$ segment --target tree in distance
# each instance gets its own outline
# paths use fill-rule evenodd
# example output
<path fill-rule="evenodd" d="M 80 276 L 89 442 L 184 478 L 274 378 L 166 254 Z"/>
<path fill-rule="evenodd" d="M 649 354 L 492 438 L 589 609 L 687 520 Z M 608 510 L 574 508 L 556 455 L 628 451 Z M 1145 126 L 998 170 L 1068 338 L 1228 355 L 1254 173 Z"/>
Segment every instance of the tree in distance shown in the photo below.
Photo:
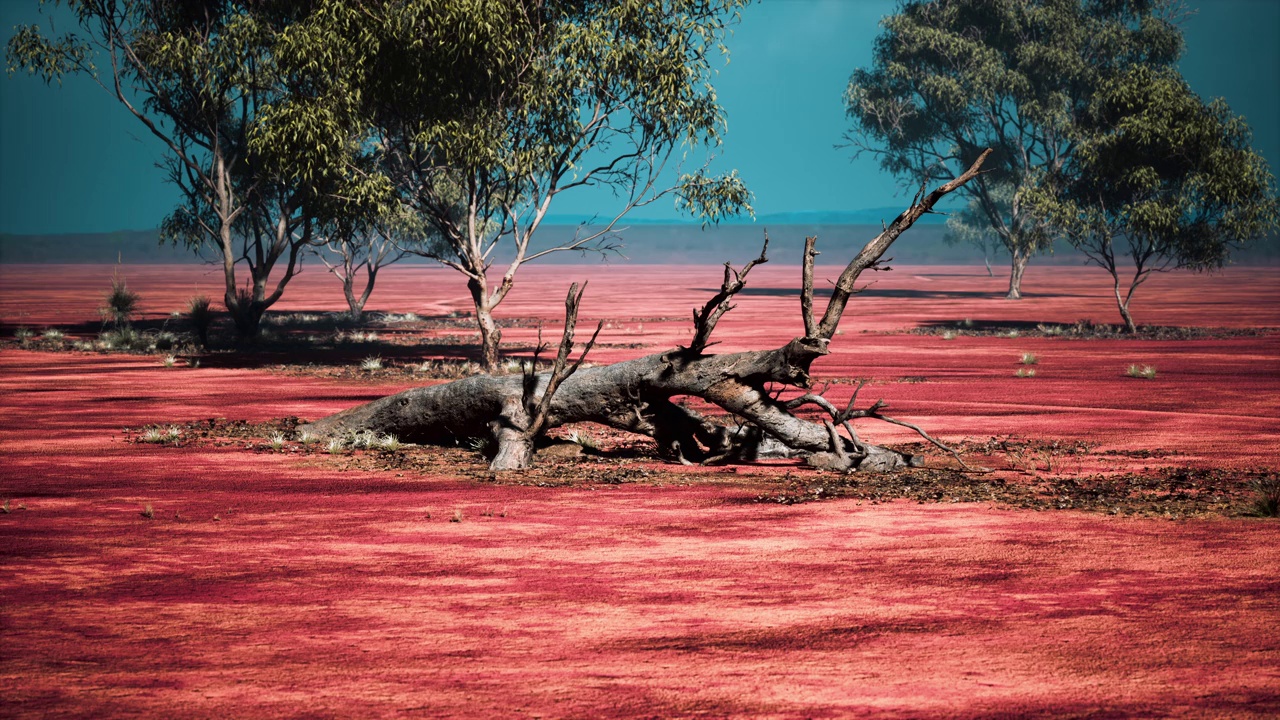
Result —
<path fill-rule="evenodd" d="M 1244 118 L 1234 115 L 1222 99 L 1205 104 L 1174 70 L 1136 67 L 1102 85 L 1079 124 L 1082 140 L 1057 182 L 1051 178 L 1027 194 L 1035 212 L 1049 219 L 1071 244 L 1111 275 L 1117 307 L 1129 333 L 1138 331 L 1129 308 L 1134 292 L 1152 273 L 1181 269 L 1200 271 L 1221 268 L 1239 245 L 1276 231 L 1280 210 L 1272 175 L 1264 158 L 1251 148 L 1251 136 Z M 1133 261 L 1132 274 L 1125 289 L 1120 276 L 1128 270 L 1118 262 L 1118 255 Z"/>
<path fill-rule="evenodd" d="M 599 3 L 556 0 L 486 3 L 402 0 L 374 4 L 322 0 L 311 15 L 282 34 L 275 59 L 311 91 L 295 94 L 272 108 L 263 143 L 280 147 L 280 139 L 322 137 L 339 142 L 355 129 L 367 132 L 367 146 L 377 154 L 376 175 L 399 205 L 409 209 L 430 239 L 409 248 L 466 276 L 480 335 L 482 364 L 490 372 L 498 366 L 501 332 L 493 312 L 508 295 L 520 266 L 553 253 L 575 250 L 607 251 L 614 225 L 631 210 L 671 196 L 682 209 L 711 220 L 749 209 L 749 193 L 735 173 L 715 177 L 704 166 L 668 180 L 682 157 L 718 143 L 723 119 L 711 82 L 713 57 L 727 53 L 722 40 L 744 0 L 680 0 L 659 4 L 639 0 Z M 533 246 L 533 238 L 558 195 L 586 186 L 612 188 L 618 204 L 602 220 L 548 246 Z M 304 174 L 332 172 L 343 153 L 297 153 L 289 165 Z"/>
<path fill-rule="evenodd" d="M 183 197 L 179 207 L 161 223 L 161 238 L 198 249 L 212 248 L 220 259 L 224 278 L 224 303 L 241 338 L 256 337 L 263 313 L 280 298 L 286 286 L 299 270 L 304 250 L 313 242 L 324 204 L 340 199 L 347 205 L 376 201 L 368 187 L 348 182 L 359 166 L 359 137 L 347 138 L 333 164 L 348 171 L 298 175 L 253 145 L 264 110 L 282 101 L 289 89 L 272 53 L 278 34 L 304 16 L 308 4 L 285 0 L 201 3 L 172 0 L 66 0 L 65 5 L 78 24 L 78 32 L 47 38 L 38 26 L 19 27 L 7 46 L 8 71 L 26 70 L 51 83 L 73 73 L 88 77 L 105 90 L 167 148 L 162 163 Z M 236 266 L 246 265 L 249 276 L 241 286 Z"/>
<path fill-rule="evenodd" d="M 1012 260 L 1008 298 L 1020 299 L 1022 277 L 1031 256 L 1051 246 L 1053 238 L 1044 219 L 1029 208 L 1023 196 L 1041 176 L 1065 173 L 1080 141 L 1077 121 L 1099 86 L 1135 66 L 1167 67 L 1176 61 L 1183 45 L 1177 24 L 1178 5 L 1172 0 L 1120 0 L 1112 3 L 1087 0 L 906 0 L 896 13 L 883 20 L 884 30 L 876 40 L 872 67 L 854 71 L 845 94 L 847 113 L 854 126 L 846 137 L 859 153 L 873 153 L 885 169 L 911 183 L 939 181 L 968 166 L 984 147 L 994 150 L 987 172 L 965 188 L 971 215 L 978 210 Z"/>

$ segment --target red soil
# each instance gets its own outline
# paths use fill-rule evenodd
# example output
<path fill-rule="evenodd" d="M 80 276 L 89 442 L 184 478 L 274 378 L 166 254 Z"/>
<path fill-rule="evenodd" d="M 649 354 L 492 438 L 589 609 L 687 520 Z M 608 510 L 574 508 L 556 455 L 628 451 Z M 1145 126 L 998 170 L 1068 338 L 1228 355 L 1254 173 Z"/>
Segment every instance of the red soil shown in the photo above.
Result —
<path fill-rule="evenodd" d="M 726 470 L 708 472 L 706 484 L 542 487 L 484 485 L 453 476 L 343 471 L 328 461 L 226 447 L 168 448 L 124 443 L 120 428 L 221 416 L 256 421 L 293 414 L 313 418 L 401 387 L 289 377 L 254 369 L 164 369 L 154 358 L 0 351 L 0 494 L 13 511 L 0 516 L 0 665 L 6 717 L 623 716 L 845 717 L 1150 716 L 1280 716 L 1280 524 L 1254 519 L 1163 520 L 1016 511 L 981 504 L 867 505 L 845 500 L 789 506 L 754 504 Z M 879 333 L 933 320 L 1112 321 L 1104 274 L 1047 267 L 1028 272 L 1028 301 L 999 301 L 1000 282 L 965 268 L 899 268 L 854 302 L 820 378 L 873 377 L 864 393 L 949 439 L 1001 435 L 1087 441 L 1109 449 L 1176 448 L 1178 465 L 1280 466 L 1280 339 L 1276 335 L 1168 342 L 940 337 Z M 614 267 L 530 267 L 500 315 L 546 317 L 553 333 L 567 283 L 590 276 L 583 315 L 613 320 L 595 361 L 628 358 L 687 339 L 687 312 L 719 282 L 715 269 Z M 1135 310 L 1141 323 L 1280 327 L 1280 272 L 1232 269 L 1225 276 L 1157 278 L 1142 289 Z M 91 322 L 111 268 L 59 267 L 56 277 L 0 265 L 0 317 L 35 328 Z M 753 274 L 753 287 L 777 290 L 744 297 L 718 332 L 722 351 L 781 344 L 796 328 L 795 268 L 764 267 Z M 466 310 L 460 285 L 451 273 L 404 267 L 381 279 L 374 307 L 427 314 Z M 195 289 L 216 297 L 215 279 L 200 268 L 139 267 L 126 274 L 154 317 L 181 307 Z M 316 272 L 289 288 L 282 309 L 343 309 L 333 280 Z M 1022 351 L 1039 355 L 1036 379 L 1013 378 Z M 1155 381 L 1123 377 L 1130 362 L 1157 366 Z M 908 440 L 910 435 L 868 426 L 866 435 L 880 441 Z M 506 340 L 526 344 L 534 331 L 517 327 Z"/>

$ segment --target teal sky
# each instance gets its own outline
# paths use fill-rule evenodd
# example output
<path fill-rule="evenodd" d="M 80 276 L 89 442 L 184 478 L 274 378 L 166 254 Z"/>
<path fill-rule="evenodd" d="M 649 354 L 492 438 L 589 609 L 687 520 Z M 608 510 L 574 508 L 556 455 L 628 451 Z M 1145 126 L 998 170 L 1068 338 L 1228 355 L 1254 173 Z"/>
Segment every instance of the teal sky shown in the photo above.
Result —
<path fill-rule="evenodd" d="M 729 42 L 733 61 L 721 69 L 715 85 L 728 115 L 728 131 L 716 162 L 717 169 L 736 167 L 756 196 L 756 213 L 856 210 L 902 204 L 904 196 L 894 179 L 883 174 L 870 157 L 852 161 L 848 150 L 835 148 L 847 126 L 840 97 L 852 70 L 868 64 L 879 19 L 893 10 L 895 2 L 879 0 L 766 0 L 747 9 Z M 176 194 L 157 167 L 161 146 L 93 83 L 72 77 L 60 88 L 20 74 L 0 78 L 0 233 L 98 232 L 154 228 L 176 203 Z M 1247 117 L 1255 133 L 1255 147 L 1266 156 L 1274 171 L 1280 170 L 1280 0 L 1192 0 L 1187 4 L 1198 11 L 1184 25 L 1188 47 L 1180 68 L 1194 89 L 1204 97 L 1224 97 L 1235 111 Z M 607 193 L 564 193 L 551 213 L 560 216 L 605 214 L 617 205 Z M 38 0 L 0 0 L 0 23 L 6 43 L 15 24 L 39 22 Z M 671 203 L 660 202 L 637 213 L 637 217 L 662 218 L 675 216 Z"/>

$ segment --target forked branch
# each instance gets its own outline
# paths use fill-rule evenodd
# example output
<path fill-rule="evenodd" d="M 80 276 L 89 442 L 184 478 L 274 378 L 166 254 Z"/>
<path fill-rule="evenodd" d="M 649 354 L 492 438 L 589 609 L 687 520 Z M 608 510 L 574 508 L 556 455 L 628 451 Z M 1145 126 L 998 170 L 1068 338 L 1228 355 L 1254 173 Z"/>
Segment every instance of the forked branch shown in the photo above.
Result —
<path fill-rule="evenodd" d="M 745 287 L 745 281 L 749 273 L 755 266 L 768 262 L 767 255 L 769 238 L 765 230 L 763 247 L 759 256 L 751 261 L 740 271 L 734 270 L 728 261 L 724 267 L 724 278 L 720 290 L 699 310 L 694 311 L 693 316 L 695 331 L 694 339 L 687 348 L 687 352 L 692 355 L 700 355 L 710 343 L 710 337 L 721 317 L 734 307 L 731 303 L 733 297 Z"/>
<path fill-rule="evenodd" d="M 571 285 L 565 303 L 565 323 L 557 356 L 543 392 L 535 405 L 532 397 L 531 386 L 536 385 L 536 381 L 532 381 L 536 367 L 525 370 L 525 406 L 529 409 L 530 421 L 527 431 L 530 437 L 536 437 L 543 429 L 553 396 L 563 382 L 577 371 L 594 345 L 605 321 L 599 321 L 595 330 L 583 349 L 577 360 L 570 365 L 568 359 L 573 347 L 576 324 L 581 300 L 586 286 L 585 281 L 580 289 L 577 283 Z"/>

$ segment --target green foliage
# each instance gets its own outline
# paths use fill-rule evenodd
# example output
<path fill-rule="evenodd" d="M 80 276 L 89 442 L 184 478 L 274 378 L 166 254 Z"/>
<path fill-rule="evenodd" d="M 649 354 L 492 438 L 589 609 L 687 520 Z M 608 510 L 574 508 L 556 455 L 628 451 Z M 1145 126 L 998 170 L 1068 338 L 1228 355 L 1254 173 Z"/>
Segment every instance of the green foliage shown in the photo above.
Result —
<path fill-rule="evenodd" d="M 1081 120 L 1079 149 L 1062 175 L 1048 178 L 1026 197 L 1035 210 L 1049 218 L 1074 246 L 1112 275 L 1120 310 L 1131 332 L 1135 327 L 1127 307 L 1135 290 L 1151 273 L 1175 269 L 1210 270 L 1224 266 L 1234 248 L 1275 231 L 1280 223 L 1280 204 L 1268 164 L 1250 145 L 1251 136 L 1244 118 L 1234 115 L 1221 99 L 1205 104 L 1174 70 L 1137 67 L 1102 84 Z M 1121 258 L 1127 254 L 1134 273 L 1126 294 L 1121 295 Z"/>
<path fill-rule="evenodd" d="M 906 0 L 897 13 L 883 20 L 884 31 L 876 41 L 872 67 L 854 71 L 844 98 L 853 127 L 849 137 L 855 146 L 879 157 L 884 168 L 912 183 L 949 179 L 968 166 L 985 147 L 995 150 L 983 168 L 988 173 L 964 188 L 973 203 L 955 230 L 987 223 L 1015 259 L 1047 247 L 1053 240 L 1042 218 L 1028 211 L 1021 197 L 1043 173 L 1059 174 L 1081 136 L 1077 124 L 1097 87 L 1135 65 L 1167 66 L 1176 61 L 1182 47 L 1181 33 L 1173 22 L 1173 0 L 1090 2 L 1080 0 Z"/>
<path fill-rule="evenodd" d="M 590 4 L 574 0 L 396 0 L 376 4 L 321 0 L 306 17 L 280 33 L 273 53 L 291 92 L 265 107 L 249 138 L 255 151 L 297 179 L 335 189 L 319 217 L 408 210 L 415 226 L 413 250 L 468 275 L 477 312 L 487 313 L 506 296 L 519 265 L 551 252 L 574 249 L 603 249 L 609 228 L 630 209 L 672 195 L 680 208 L 714 220 L 748 208 L 749 194 L 735 174 L 713 179 L 703 170 L 685 173 L 673 188 L 661 185 L 669 161 L 700 147 L 717 145 L 724 119 L 710 83 L 713 57 L 724 52 L 722 40 L 743 0 L 678 0 L 657 4 L 642 0 Z M 532 237 L 559 193 L 586 185 L 613 188 L 620 205 L 601 225 L 549 249 L 530 251 Z M 501 282 L 491 288 L 486 274 L 502 244 L 511 263 Z"/>
<path fill-rule="evenodd" d="M 19 27 L 7 47 L 8 70 L 30 72 L 51 82 L 71 73 L 86 76 L 100 85 L 166 147 L 162 165 L 181 194 L 181 204 L 162 224 L 162 239 L 221 254 L 226 269 L 225 303 L 242 334 L 256 334 L 259 314 L 276 301 L 297 268 L 298 253 L 310 240 L 312 224 L 332 195 L 344 189 L 333 182 L 302 183 L 285 173 L 272 155 L 256 152 L 249 142 L 262 112 L 290 91 L 273 54 L 277 35 L 306 15 L 309 4 L 283 0 L 202 3 L 168 0 L 64 0 L 76 23 L 76 32 L 46 37 L 38 26 Z M 244 303 L 237 295 L 236 265 L 249 267 L 251 295 Z M 267 282 L 278 264 L 286 268 L 271 287 Z"/>

